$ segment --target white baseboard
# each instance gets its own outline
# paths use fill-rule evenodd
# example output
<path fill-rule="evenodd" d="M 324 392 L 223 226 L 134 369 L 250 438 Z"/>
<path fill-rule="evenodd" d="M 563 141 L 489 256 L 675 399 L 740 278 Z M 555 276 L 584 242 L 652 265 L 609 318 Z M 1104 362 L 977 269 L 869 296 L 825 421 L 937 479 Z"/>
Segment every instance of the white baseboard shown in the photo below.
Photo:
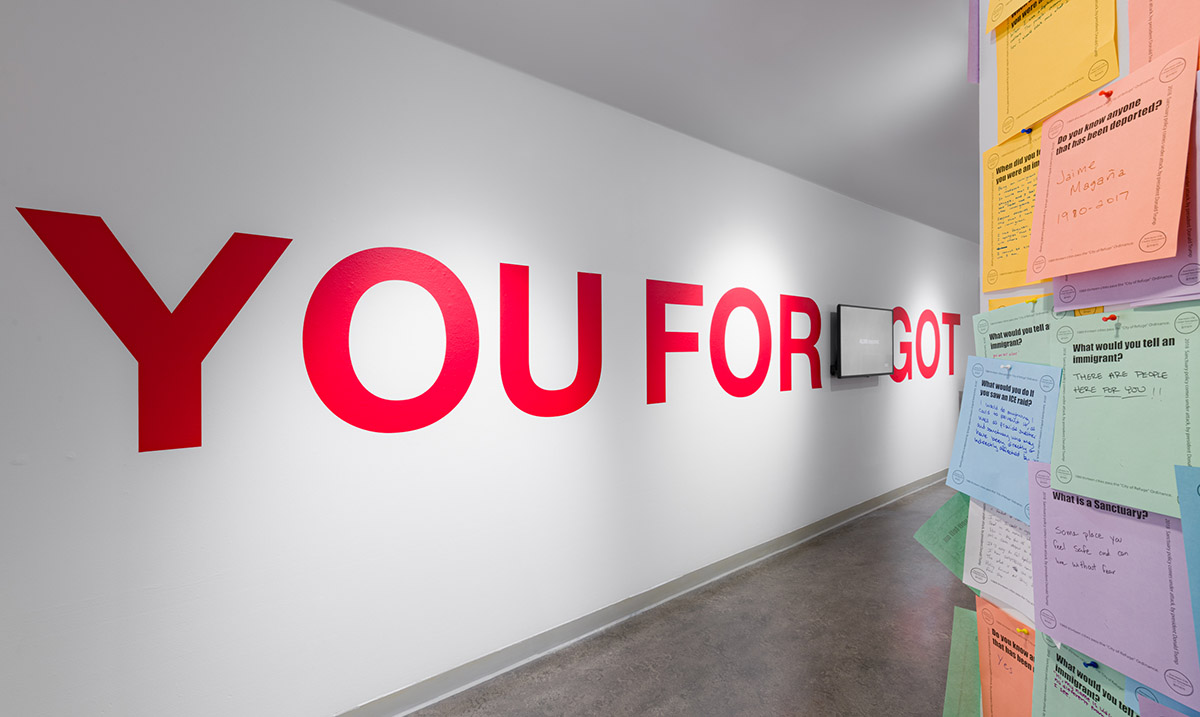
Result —
<path fill-rule="evenodd" d="M 945 479 L 948 471 L 942 470 L 849 508 L 811 524 L 703 567 L 639 594 L 474 660 L 361 705 L 344 713 L 339 717 L 401 717 L 575 642 L 591 634 L 619 623 L 647 610 L 813 538 L 856 518 Z"/>

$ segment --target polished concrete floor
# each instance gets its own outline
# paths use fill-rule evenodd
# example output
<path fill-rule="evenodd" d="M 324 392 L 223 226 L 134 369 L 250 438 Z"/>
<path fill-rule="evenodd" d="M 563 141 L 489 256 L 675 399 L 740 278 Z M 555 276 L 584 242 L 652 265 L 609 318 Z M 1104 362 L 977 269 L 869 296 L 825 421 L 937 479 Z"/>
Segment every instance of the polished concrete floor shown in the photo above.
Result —
<path fill-rule="evenodd" d="M 974 609 L 974 595 L 911 537 L 918 527 L 954 493 L 941 483 L 902 499 L 796 547 L 420 711 L 419 717 L 604 715 L 610 717 L 662 715 L 733 717 L 737 716 L 926 717 L 941 715 L 954 604 Z"/>

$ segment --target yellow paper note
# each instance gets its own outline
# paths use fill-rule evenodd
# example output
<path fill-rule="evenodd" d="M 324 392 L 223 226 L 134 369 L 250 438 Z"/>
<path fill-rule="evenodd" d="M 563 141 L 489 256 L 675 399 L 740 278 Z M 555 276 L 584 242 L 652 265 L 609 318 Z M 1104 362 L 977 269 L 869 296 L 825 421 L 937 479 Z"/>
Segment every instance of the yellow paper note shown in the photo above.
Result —
<path fill-rule="evenodd" d="M 1129 18 L 1130 36 L 1129 41 L 1130 69 L 1135 70 L 1150 62 L 1163 53 L 1183 43 L 1200 32 L 1200 3 L 1195 0 L 1129 0 Z"/>
<path fill-rule="evenodd" d="M 1027 255 L 1034 208 L 1041 143 L 1041 127 L 1033 127 L 1031 134 L 1020 134 L 983 153 L 983 245 L 982 288 L 984 292 L 1026 286 Z"/>
<path fill-rule="evenodd" d="M 988 311 L 1016 305 L 1022 303 L 1032 303 L 1051 294 L 1041 294 L 1039 295 L 1032 295 L 1012 297 L 1008 297 L 997 299 L 990 299 L 988 305 Z"/>
<path fill-rule="evenodd" d="M 1049 118 L 1044 126 L 1028 268 L 1029 279 L 1060 276 L 1174 256 L 1176 252 L 1196 86 L 1197 37 L 1109 86 L 1112 96 L 1092 95 Z"/>
<path fill-rule="evenodd" d="M 998 144 L 1119 76 L 1116 41 L 1116 19 L 1115 0 L 1034 0 L 1016 13 L 996 30 L 998 89 Z"/>
<path fill-rule="evenodd" d="M 986 17 L 985 31 L 990 33 L 994 31 L 999 25 L 1007 20 L 1018 10 L 1026 4 L 1027 0 L 990 0 Z"/>

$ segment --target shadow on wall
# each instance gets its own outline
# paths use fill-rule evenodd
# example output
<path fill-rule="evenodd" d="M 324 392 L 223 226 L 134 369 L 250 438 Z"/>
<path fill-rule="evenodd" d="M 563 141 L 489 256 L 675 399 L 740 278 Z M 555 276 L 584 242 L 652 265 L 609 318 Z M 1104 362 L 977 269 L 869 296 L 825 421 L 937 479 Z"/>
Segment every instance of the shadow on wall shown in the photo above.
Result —
<path fill-rule="evenodd" d="M 831 391 L 835 392 L 839 391 L 875 388 L 879 386 L 879 376 L 865 376 L 859 377 L 835 378 L 828 382 Z"/>

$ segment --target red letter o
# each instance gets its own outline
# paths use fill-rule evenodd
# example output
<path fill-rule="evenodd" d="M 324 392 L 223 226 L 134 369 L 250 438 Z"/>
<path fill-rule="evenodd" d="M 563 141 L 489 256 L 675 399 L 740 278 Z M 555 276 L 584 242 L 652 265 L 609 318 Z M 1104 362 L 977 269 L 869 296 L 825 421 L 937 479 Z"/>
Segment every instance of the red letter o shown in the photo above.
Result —
<path fill-rule="evenodd" d="M 339 418 L 361 429 L 384 433 L 412 431 L 435 423 L 450 412 L 463 398 L 476 370 L 479 348 L 478 322 L 473 305 L 465 287 L 449 268 L 427 255 L 403 248 L 375 248 L 358 252 L 342 260 L 327 272 L 315 289 L 308 305 L 303 326 L 303 352 L 310 381 L 321 400 Z M 349 335 L 351 319 L 358 302 L 367 290 L 381 282 L 394 280 L 409 281 L 430 292 L 440 308 L 446 328 L 446 353 L 441 372 L 432 386 L 422 394 L 411 399 L 391 400 L 378 397 L 367 390 L 355 374 L 350 356 Z"/>
<path fill-rule="evenodd" d="M 733 397 L 747 397 L 757 391 L 765 381 L 771 357 L 771 331 L 765 306 L 756 294 L 748 289 L 739 287 L 730 290 L 723 295 L 716 306 L 710 328 L 710 356 L 715 376 L 723 389 Z M 725 349 L 725 338 L 728 319 L 733 310 L 739 307 L 751 309 L 757 323 L 759 338 L 759 354 L 755 367 L 749 376 L 740 378 L 733 374 L 729 367 Z"/>
<path fill-rule="evenodd" d="M 940 360 L 940 329 L 937 317 L 931 310 L 924 310 L 920 316 L 918 321 L 914 340 L 917 357 L 917 365 L 922 376 L 927 379 L 933 378 Z M 935 351 L 932 363 L 928 365 L 924 363 L 922 332 L 927 323 L 933 327 L 935 338 Z"/>

